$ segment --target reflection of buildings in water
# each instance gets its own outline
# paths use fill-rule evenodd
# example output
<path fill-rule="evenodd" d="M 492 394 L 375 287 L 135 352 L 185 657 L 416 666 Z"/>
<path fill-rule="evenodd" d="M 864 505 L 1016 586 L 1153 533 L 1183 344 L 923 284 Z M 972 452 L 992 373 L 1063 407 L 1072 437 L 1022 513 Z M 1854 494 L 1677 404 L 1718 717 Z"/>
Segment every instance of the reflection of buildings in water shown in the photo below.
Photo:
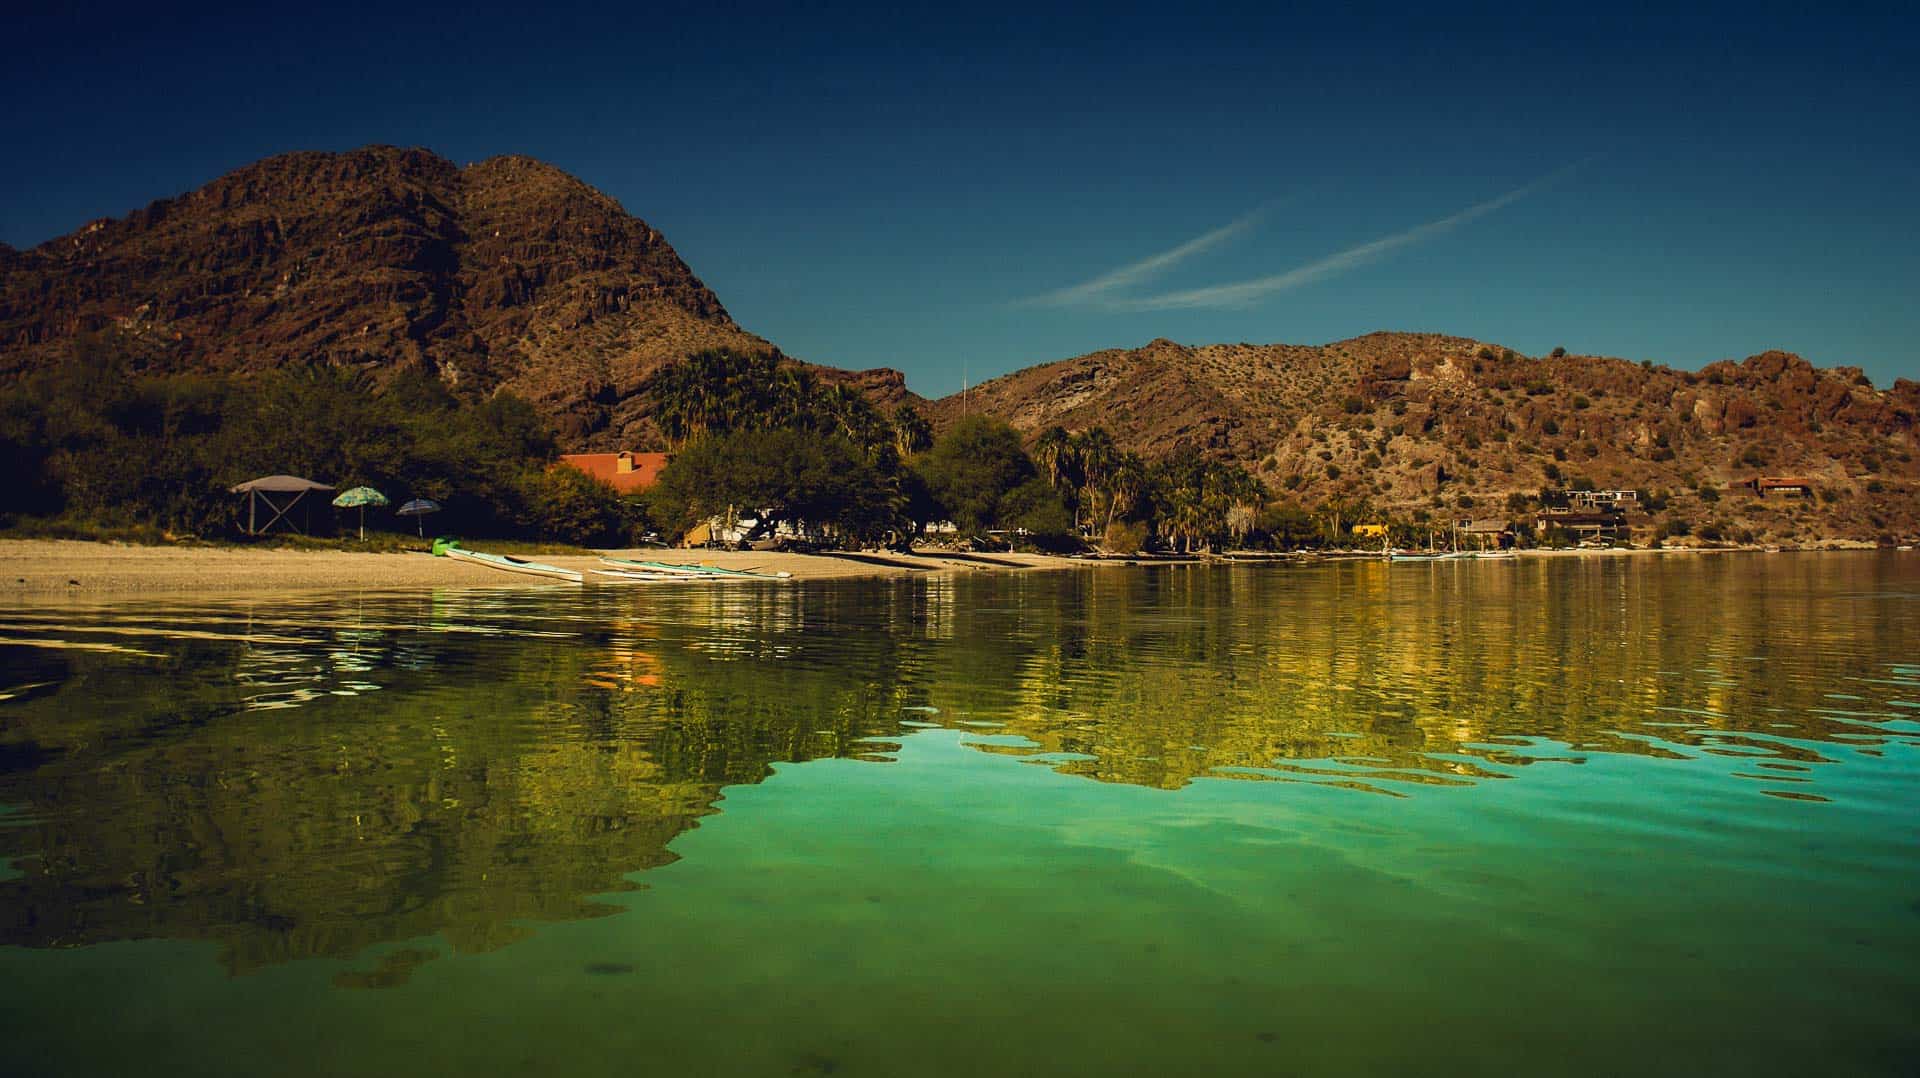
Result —
<path fill-rule="evenodd" d="M 609 627 L 609 638 L 596 663 L 584 672 L 583 683 L 590 687 L 619 692 L 630 692 L 658 688 L 662 682 L 662 663 L 655 651 L 659 645 L 650 625 L 635 618 L 616 617 Z"/>
<path fill-rule="evenodd" d="M 742 584 L 730 583 L 675 589 L 677 601 L 671 609 L 703 627 L 703 632 L 685 641 L 687 647 L 711 656 L 732 659 L 785 659 L 794 652 L 805 617 L 806 589 L 789 584 Z"/>
<path fill-rule="evenodd" d="M 919 635 L 929 640 L 952 640 L 955 634 L 957 593 L 955 578 L 950 573 L 937 576 L 921 578 L 914 582 L 918 586 L 912 591 L 913 603 L 910 617 L 919 630 Z"/>

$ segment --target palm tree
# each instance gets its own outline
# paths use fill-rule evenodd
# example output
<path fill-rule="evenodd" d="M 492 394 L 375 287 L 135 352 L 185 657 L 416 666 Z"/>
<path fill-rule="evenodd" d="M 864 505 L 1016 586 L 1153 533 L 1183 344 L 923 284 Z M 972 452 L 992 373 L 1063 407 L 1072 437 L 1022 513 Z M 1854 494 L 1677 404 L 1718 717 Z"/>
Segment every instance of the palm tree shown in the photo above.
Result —
<path fill-rule="evenodd" d="M 910 457 L 931 447 L 933 440 L 932 425 L 910 404 L 902 404 L 894 411 L 893 426 L 896 452 L 903 458 Z"/>
<path fill-rule="evenodd" d="M 1100 427 L 1094 427 L 1082 432 L 1073 439 L 1074 457 L 1086 496 L 1085 500 L 1090 510 L 1095 506 L 1094 499 L 1103 491 L 1106 478 L 1110 474 L 1117 459 L 1118 451 L 1109 433 Z"/>
<path fill-rule="evenodd" d="M 1132 512 L 1139 504 L 1145 492 L 1149 479 L 1148 468 L 1140 456 L 1130 452 L 1122 452 L 1118 456 L 1107 479 L 1107 497 L 1108 509 L 1105 527 L 1110 529 L 1118 514 Z"/>
<path fill-rule="evenodd" d="M 1059 489 L 1071 468 L 1074 444 L 1072 436 L 1063 426 L 1055 425 L 1043 432 L 1035 442 L 1034 450 L 1037 461 L 1046 472 L 1050 484 L 1055 490 Z"/>
<path fill-rule="evenodd" d="M 763 425 L 768 427 L 791 426 L 803 426 L 815 420 L 814 413 L 818 405 L 819 391 L 818 383 L 811 371 L 794 363 L 786 363 L 773 371 L 762 396 L 762 411 Z"/>

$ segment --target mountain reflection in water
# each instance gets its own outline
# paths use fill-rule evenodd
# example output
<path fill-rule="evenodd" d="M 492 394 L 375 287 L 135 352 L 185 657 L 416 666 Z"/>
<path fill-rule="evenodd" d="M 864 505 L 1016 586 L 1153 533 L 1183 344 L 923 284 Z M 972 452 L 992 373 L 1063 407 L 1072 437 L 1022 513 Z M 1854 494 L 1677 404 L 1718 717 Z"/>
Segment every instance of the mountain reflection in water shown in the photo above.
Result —
<path fill-rule="evenodd" d="M 0 612 L 0 859 L 0 943 L 44 949 L 148 938 L 215 940 L 231 974 L 305 958 L 351 959 L 373 945 L 437 936 L 457 953 L 497 950 L 545 923 L 614 912 L 592 897 L 635 886 L 628 875 L 673 861 L 672 840 L 721 808 L 724 787 L 761 782 L 777 763 L 843 756 L 885 763 L 901 739 L 930 724 L 982 731 L 973 748 L 1101 781 L 1176 790 L 1203 778 L 1315 783 L 1401 797 L 1474 797 L 1474 787 L 1613 753 L 1653 758 L 1736 757 L 1754 796 L 1823 801 L 1823 772 L 1892 742 L 1920 743 L 1920 561 L 1895 555 L 1134 569 L 743 588 L 556 591 L 30 608 Z M 413 947 L 335 982 L 348 987 L 397 985 L 436 952 Z"/>

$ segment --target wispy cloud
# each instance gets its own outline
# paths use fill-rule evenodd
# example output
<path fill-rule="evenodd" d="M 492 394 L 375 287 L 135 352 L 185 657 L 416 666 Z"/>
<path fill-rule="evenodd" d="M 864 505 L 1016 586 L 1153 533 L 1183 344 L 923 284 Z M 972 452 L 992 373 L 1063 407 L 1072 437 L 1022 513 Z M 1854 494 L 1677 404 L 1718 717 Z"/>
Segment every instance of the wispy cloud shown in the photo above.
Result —
<path fill-rule="evenodd" d="M 1199 288 L 1130 299 L 1108 299 L 1107 305 L 1128 310 L 1149 310 L 1244 307 L 1272 295 L 1337 276 L 1375 260 L 1395 250 L 1428 240 L 1495 212 L 1566 176 L 1586 162 L 1579 162 L 1489 200 L 1468 207 L 1451 215 L 1341 251 L 1279 274 Z"/>
<path fill-rule="evenodd" d="M 1027 299 L 1021 304 L 1031 306 L 1126 306 L 1128 301 L 1115 299 L 1114 294 L 1136 286 L 1194 256 L 1212 249 L 1236 237 L 1258 224 L 1267 211 L 1264 207 L 1167 250 L 1117 268 L 1083 283 Z"/>

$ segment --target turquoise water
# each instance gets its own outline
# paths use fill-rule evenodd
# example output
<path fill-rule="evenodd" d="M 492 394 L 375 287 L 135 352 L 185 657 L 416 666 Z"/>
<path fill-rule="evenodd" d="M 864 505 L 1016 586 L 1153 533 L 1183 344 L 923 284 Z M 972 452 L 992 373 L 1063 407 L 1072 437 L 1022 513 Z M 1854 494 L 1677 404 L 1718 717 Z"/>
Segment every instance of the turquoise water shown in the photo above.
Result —
<path fill-rule="evenodd" d="M 1081 1074 L 1148 1073 L 1911 1074 L 1920 1053 L 1920 560 L 1897 554 L 1090 571 L 893 582 L 144 604 L 0 612 L 0 967 L 0 1066 L 6 1073 Z"/>

